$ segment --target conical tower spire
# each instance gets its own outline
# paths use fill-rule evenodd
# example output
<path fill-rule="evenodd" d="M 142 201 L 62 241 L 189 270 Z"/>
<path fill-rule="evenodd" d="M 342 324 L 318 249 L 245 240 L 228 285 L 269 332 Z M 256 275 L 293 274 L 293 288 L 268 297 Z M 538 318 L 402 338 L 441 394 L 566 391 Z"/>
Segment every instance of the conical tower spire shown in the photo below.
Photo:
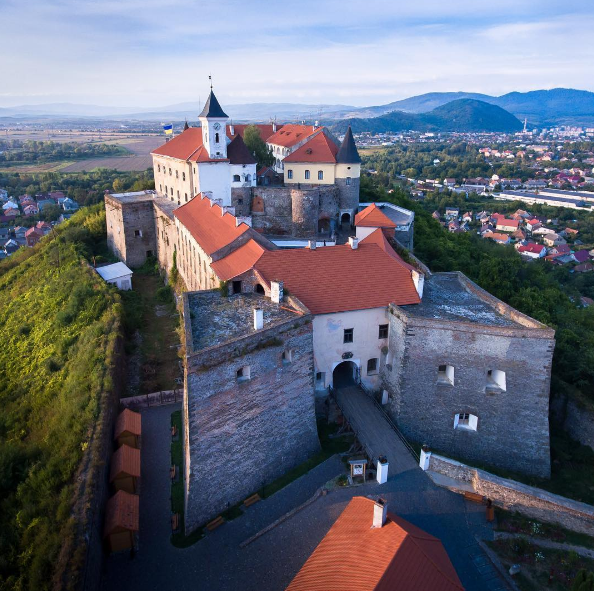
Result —
<path fill-rule="evenodd" d="M 198 117 L 217 118 L 228 118 L 228 116 L 222 109 L 211 87 L 211 90 L 209 96 L 205 104 L 204 108 Z"/>
<path fill-rule="evenodd" d="M 186 118 L 185 124 L 183 130 L 183 131 L 187 131 L 185 130 L 189 129 L 189 126 Z"/>
<path fill-rule="evenodd" d="M 341 145 L 336 156 L 337 163 L 348 164 L 354 164 L 361 163 L 361 159 L 358 152 L 352 132 L 351 126 L 349 125 Z"/>

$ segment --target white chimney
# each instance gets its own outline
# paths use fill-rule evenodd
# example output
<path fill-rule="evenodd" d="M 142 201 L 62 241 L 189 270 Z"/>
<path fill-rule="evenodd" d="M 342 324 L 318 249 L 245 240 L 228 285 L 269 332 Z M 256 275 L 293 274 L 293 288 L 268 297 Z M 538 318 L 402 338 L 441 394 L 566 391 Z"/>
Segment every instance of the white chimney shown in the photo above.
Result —
<path fill-rule="evenodd" d="M 311 250 L 315 250 L 317 245 L 317 244 L 316 240 L 309 240 L 308 244 L 308 248 Z"/>
<path fill-rule="evenodd" d="M 271 301 L 275 303 L 280 303 L 283 301 L 284 293 L 284 285 L 283 281 L 271 281 Z"/>
<path fill-rule="evenodd" d="M 385 524 L 387 515 L 387 500 L 379 498 L 374 502 L 374 506 L 373 521 L 372 528 L 381 528 Z"/>
<path fill-rule="evenodd" d="M 359 240 L 357 237 L 352 236 L 350 237 L 349 238 L 349 244 L 353 250 L 357 249 Z"/>
<path fill-rule="evenodd" d="M 254 311 L 254 330 L 261 330 L 263 327 L 263 309 L 259 308 L 255 308 Z"/>
<path fill-rule="evenodd" d="M 273 133 L 276 133 L 277 129 L 277 125 L 275 121 L 274 123 L 273 121 L 272 126 Z"/>
<path fill-rule="evenodd" d="M 230 133 L 232 136 L 235 135 L 234 126 L 232 123 L 229 127 Z"/>

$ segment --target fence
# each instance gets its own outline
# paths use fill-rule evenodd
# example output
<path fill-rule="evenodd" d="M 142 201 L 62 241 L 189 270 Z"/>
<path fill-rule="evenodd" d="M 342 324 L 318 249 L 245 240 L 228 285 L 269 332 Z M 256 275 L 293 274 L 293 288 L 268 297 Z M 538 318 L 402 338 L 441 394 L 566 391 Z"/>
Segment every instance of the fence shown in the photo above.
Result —
<path fill-rule="evenodd" d="M 152 407 L 178 403 L 183 401 L 184 389 L 176 389 L 172 390 L 160 391 L 149 394 L 125 398 L 120 399 L 120 403 L 126 408 L 135 409 Z"/>

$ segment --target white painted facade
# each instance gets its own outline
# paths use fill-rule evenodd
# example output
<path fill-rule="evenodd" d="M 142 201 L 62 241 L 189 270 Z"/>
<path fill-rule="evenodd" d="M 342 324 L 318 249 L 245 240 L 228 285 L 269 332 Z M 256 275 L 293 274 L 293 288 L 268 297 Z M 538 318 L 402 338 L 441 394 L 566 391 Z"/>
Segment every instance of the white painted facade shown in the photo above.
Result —
<path fill-rule="evenodd" d="M 255 187 L 257 183 L 256 164 L 231 164 L 230 168 L 231 188 L 251 187 Z"/>
<path fill-rule="evenodd" d="M 195 185 L 201 193 L 218 202 L 222 206 L 231 206 L 231 183 L 230 170 L 231 164 L 227 161 L 222 162 L 202 162 L 194 164 L 195 174 Z"/>
<path fill-rule="evenodd" d="M 357 226 L 356 229 L 356 237 L 360 240 L 362 240 L 368 236 L 373 232 L 379 228 L 375 227 L 367 227 Z"/>
<path fill-rule="evenodd" d="M 380 383 L 379 379 L 380 369 L 386 362 L 388 338 L 379 338 L 379 325 L 389 325 L 388 312 L 386 307 L 368 309 L 328 314 L 314 315 L 313 322 L 314 367 L 316 382 L 316 390 L 322 390 L 333 384 L 333 370 L 344 361 L 352 361 L 359 369 L 362 382 L 370 388 L 378 388 Z M 344 343 L 344 330 L 353 328 L 353 343 Z M 369 359 L 377 359 L 376 370 L 368 375 L 367 368 Z M 343 354 L 353 354 L 350 358 L 344 359 Z M 322 379 L 318 379 L 319 372 L 323 374 Z"/>

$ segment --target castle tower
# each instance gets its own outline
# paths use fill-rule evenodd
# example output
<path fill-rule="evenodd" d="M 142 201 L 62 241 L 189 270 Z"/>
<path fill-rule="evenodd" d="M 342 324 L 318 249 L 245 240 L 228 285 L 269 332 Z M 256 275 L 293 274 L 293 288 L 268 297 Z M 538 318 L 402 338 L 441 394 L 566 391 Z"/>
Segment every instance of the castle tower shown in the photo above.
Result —
<path fill-rule="evenodd" d="M 226 124 L 229 118 L 222 109 L 211 87 L 211 91 L 199 118 L 202 127 L 203 145 L 207 148 L 210 159 L 227 159 Z"/>
<path fill-rule="evenodd" d="M 336 156 L 336 166 L 335 181 L 340 193 L 339 200 L 339 204 L 340 214 L 339 223 L 346 222 L 348 213 L 349 220 L 352 226 L 359 202 L 361 160 L 352 133 L 351 127 L 349 126 Z"/>

